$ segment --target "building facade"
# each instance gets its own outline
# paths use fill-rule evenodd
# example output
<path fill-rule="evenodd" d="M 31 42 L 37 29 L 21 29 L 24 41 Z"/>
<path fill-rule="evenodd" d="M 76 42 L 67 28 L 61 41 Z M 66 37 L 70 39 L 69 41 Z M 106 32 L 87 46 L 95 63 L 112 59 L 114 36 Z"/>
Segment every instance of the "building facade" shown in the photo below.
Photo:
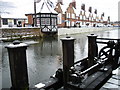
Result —
<path fill-rule="evenodd" d="M 59 13 L 58 18 L 61 18 L 61 21 L 58 22 L 58 27 L 73 27 L 74 25 L 74 27 L 78 26 L 76 27 L 87 26 L 91 26 L 96 27 L 97 25 L 97 27 L 102 25 L 103 26 L 109 23 L 110 23 L 110 19 L 109 19 L 105 21 L 104 18 L 104 14 L 103 16 L 104 12 L 99 18 L 99 15 L 97 15 L 97 9 L 95 9 L 95 10 L 92 14 L 92 7 L 86 8 L 85 4 L 83 4 L 80 6 L 76 6 L 76 3 L 78 3 L 74 0 L 71 1 L 73 2 L 69 3 L 70 4 L 66 7 L 68 8 L 61 8 L 64 6 L 64 2 L 63 4 L 62 0 L 58 0 L 58 1 L 55 7 L 56 12 L 57 12 Z M 62 15 L 62 19 L 61 17 Z M 63 10 L 64 9 L 66 10 Z M 59 23 L 60 22 L 62 23 Z"/>
<path fill-rule="evenodd" d="M 2 27 L 25 27 L 26 18 L 6 18 L 8 17 L 4 18 L 1 17 L 1 21 L 0 19 L 1 23 L 0 27 L 1 26 Z"/>
<path fill-rule="evenodd" d="M 81 6 L 78 6 L 76 1 L 74 0 L 72 0 L 72 2 L 67 4 L 62 1 L 64 0 L 58 0 L 54 8 L 54 9 L 57 13 L 58 14 L 57 19 L 57 26 L 61 28 L 66 27 L 78 27 L 85 26 L 89 27 L 87 26 L 96 27 L 103 26 L 109 23 L 110 23 L 110 17 L 106 20 L 104 20 L 104 16 L 103 14 L 99 15 L 98 16 L 97 9 L 93 10 L 92 7 L 86 8 L 85 4 L 81 4 Z M 26 14 L 26 15 L 28 18 L 28 23 L 26 24 L 31 25 L 35 24 L 34 23 L 34 19 L 33 21 L 34 17 L 33 19 L 34 14 Z"/>

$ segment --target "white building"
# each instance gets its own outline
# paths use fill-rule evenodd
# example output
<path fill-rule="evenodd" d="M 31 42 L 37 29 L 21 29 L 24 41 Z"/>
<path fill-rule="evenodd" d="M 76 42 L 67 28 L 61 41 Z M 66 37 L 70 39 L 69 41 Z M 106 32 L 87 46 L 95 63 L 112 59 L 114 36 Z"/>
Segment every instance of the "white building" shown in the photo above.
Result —
<path fill-rule="evenodd" d="M 17 15 L 7 14 L 2 14 L 0 17 L 0 27 L 24 27 L 27 19 L 26 17 L 17 17 Z"/>

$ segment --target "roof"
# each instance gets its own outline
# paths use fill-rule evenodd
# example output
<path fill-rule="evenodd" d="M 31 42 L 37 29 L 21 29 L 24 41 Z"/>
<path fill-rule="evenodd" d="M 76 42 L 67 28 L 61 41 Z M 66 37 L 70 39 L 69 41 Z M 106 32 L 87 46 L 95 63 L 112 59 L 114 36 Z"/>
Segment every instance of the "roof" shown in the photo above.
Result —
<path fill-rule="evenodd" d="M 44 13 L 53 13 L 57 14 L 57 13 L 54 9 L 54 4 L 49 0 L 43 0 L 39 3 L 38 4 L 40 8 L 41 9 L 37 10 L 37 12 Z M 49 1 L 49 2 L 48 3 L 48 1 Z M 40 11 L 39 12 L 39 10 L 40 10 Z"/>
<path fill-rule="evenodd" d="M 2 14 L 1 17 L 4 18 L 9 18 L 13 19 L 11 18 L 18 19 L 27 19 L 27 18 L 24 14 L 22 15 L 17 14 L 19 15 L 17 15 L 13 13 L 14 14 Z"/>
<path fill-rule="evenodd" d="M 66 3 L 62 5 L 60 3 L 61 8 L 63 12 L 64 15 L 69 5 L 69 3 Z"/>

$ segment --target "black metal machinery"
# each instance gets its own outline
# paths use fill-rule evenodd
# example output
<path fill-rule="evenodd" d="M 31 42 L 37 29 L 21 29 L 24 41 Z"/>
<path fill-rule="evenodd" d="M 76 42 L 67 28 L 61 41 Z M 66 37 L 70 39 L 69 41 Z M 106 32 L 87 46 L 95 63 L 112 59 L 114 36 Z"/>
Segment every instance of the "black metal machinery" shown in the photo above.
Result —
<path fill-rule="evenodd" d="M 120 39 L 116 39 L 100 38 L 96 38 L 96 44 L 98 43 L 105 44 L 107 44 L 102 48 L 101 49 L 98 54 L 96 52 L 95 55 L 97 57 L 94 57 L 94 62 L 93 60 L 94 64 L 93 65 L 89 67 L 88 62 L 89 62 L 89 58 L 87 58 L 83 60 L 81 60 L 74 64 L 78 64 L 70 68 L 69 73 L 70 71 L 70 79 L 68 83 L 68 86 L 69 90 L 86 90 L 88 89 L 97 90 L 111 77 L 112 71 L 113 70 L 117 68 L 120 64 L 119 62 L 120 52 Z M 102 42 L 105 40 L 107 40 L 106 42 Z M 99 46 L 97 45 L 95 45 L 97 49 L 97 47 Z M 101 41 L 97 41 L 98 40 L 103 40 Z M 99 51 L 97 50 L 94 52 Z"/>
<path fill-rule="evenodd" d="M 92 90 L 96 90 L 100 89 L 103 84 L 110 78 L 112 74 L 112 70 L 116 69 L 120 64 L 119 62 L 120 52 L 120 39 L 99 38 L 97 38 L 94 34 L 90 34 L 92 35 L 88 36 L 88 57 L 84 59 L 80 60 L 76 62 L 74 62 L 74 41 L 75 39 L 68 37 L 62 39 L 63 45 L 63 71 L 62 69 L 58 69 L 56 72 L 55 77 L 51 77 L 51 82 L 46 84 L 46 82 L 42 82 L 46 86 L 44 86 L 37 90 L 39 90 L 43 89 L 44 90 L 56 90 L 62 87 L 66 90 L 87 90 L 91 89 Z M 98 53 L 98 45 L 96 44 L 105 44 L 105 46 L 103 48 L 102 47 Z M 73 51 L 70 51 L 71 50 Z"/>

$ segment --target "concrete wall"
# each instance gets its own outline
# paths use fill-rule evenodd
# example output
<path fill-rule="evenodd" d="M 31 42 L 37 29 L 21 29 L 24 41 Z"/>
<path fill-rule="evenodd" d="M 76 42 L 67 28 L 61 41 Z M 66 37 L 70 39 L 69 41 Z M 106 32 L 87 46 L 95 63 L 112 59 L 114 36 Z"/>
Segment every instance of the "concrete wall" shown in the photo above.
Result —
<path fill-rule="evenodd" d="M 113 27 L 85 27 L 81 28 L 59 28 L 58 31 L 58 35 L 64 35 L 69 34 L 67 35 L 72 34 L 76 34 L 90 32 L 99 31 L 112 30 L 116 28 Z"/>

